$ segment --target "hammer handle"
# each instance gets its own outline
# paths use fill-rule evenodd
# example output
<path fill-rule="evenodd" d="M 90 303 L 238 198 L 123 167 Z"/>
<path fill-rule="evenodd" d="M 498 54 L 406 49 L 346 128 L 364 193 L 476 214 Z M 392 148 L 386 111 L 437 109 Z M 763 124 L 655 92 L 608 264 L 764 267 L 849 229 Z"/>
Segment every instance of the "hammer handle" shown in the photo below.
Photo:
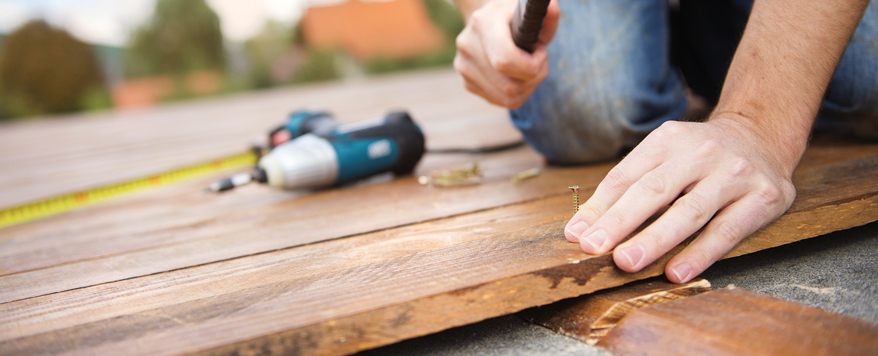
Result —
<path fill-rule="evenodd" d="M 510 26 L 514 43 L 520 48 L 532 54 L 539 40 L 541 30 L 550 0 L 519 0 Z"/>

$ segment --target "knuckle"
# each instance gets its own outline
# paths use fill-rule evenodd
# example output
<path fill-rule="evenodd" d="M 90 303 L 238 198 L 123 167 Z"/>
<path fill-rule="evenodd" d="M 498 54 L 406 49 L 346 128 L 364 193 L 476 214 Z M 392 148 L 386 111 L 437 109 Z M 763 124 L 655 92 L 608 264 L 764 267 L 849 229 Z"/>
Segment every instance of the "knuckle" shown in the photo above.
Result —
<path fill-rule="evenodd" d="M 746 159 L 741 159 L 733 165 L 729 175 L 733 179 L 738 179 L 743 178 L 749 176 L 753 174 L 755 170 L 753 163 Z"/>
<path fill-rule="evenodd" d="M 516 66 L 510 59 L 503 56 L 499 56 L 491 59 L 491 64 L 494 69 L 499 72 L 505 74 L 513 72 Z"/>
<path fill-rule="evenodd" d="M 474 33 L 470 27 L 466 27 L 455 39 L 455 44 L 458 51 L 465 54 L 469 56 L 473 53 Z"/>
<path fill-rule="evenodd" d="M 758 201 L 762 206 L 768 210 L 774 210 L 771 208 L 781 205 L 783 199 L 783 195 L 781 189 L 776 185 L 766 182 L 761 185 L 756 192 Z"/>
<path fill-rule="evenodd" d="M 686 128 L 685 124 L 681 122 L 671 120 L 673 121 L 667 121 L 660 125 L 660 127 L 656 130 L 659 135 L 666 137 L 674 137 L 683 134 Z"/>
<path fill-rule="evenodd" d="M 713 157 L 717 156 L 720 150 L 720 145 L 717 141 L 712 139 L 708 139 L 700 143 L 695 152 L 696 159 L 701 160 L 707 160 Z"/>
<path fill-rule="evenodd" d="M 467 75 L 465 68 L 466 67 L 464 61 L 465 61 L 462 57 L 460 53 L 458 53 L 455 57 L 453 61 L 453 67 L 457 72 L 466 77 Z"/>
<path fill-rule="evenodd" d="M 665 179 L 662 175 L 653 171 L 643 176 L 639 182 L 642 189 L 646 192 L 650 194 L 657 195 L 661 195 L 665 194 L 666 190 L 666 186 Z"/>
<path fill-rule="evenodd" d="M 702 202 L 704 198 L 697 194 L 690 193 L 685 196 L 674 205 L 680 204 L 680 212 L 684 217 L 694 221 L 701 221 L 709 214 L 705 206 Z"/>
<path fill-rule="evenodd" d="M 513 83 L 506 83 L 499 85 L 499 88 L 502 93 L 508 97 L 509 97 L 509 101 L 513 101 L 512 97 L 517 95 L 519 91 L 519 89 L 517 85 Z"/>
<path fill-rule="evenodd" d="M 717 247 L 725 248 L 729 246 L 735 246 L 743 237 L 743 232 L 741 226 L 729 221 L 721 221 L 716 227 L 715 231 L 713 232 L 714 238 L 718 246 Z"/>
<path fill-rule="evenodd" d="M 485 21 L 484 17 L 488 15 L 485 8 L 483 7 L 476 10 L 472 13 L 467 26 L 475 29 L 481 27 Z"/>
<path fill-rule="evenodd" d="M 614 192 L 620 193 L 625 191 L 630 184 L 630 177 L 628 173 L 622 168 L 616 166 L 607 174 L 605 179 L 602 181 L 601 185 L 603 185 L 608 189 Z"/>

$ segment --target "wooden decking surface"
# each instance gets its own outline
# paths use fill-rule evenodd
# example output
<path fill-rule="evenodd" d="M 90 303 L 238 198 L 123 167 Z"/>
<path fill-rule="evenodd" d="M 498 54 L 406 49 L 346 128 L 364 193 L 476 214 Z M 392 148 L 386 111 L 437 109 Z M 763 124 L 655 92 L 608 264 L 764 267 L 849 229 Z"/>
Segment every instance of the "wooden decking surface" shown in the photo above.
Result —
<path fill-rule="evenodd" d="M 0 230 L 0 354 L 297 354 L 345 354 L 509 313 L 660 274 L 664 260 L 634 275 L 615 269 L 610 255 L 588 256 L 563 238 L 563 226 L 571 214 L 568 184 L 581 184 L 587 197 L 614 162 L 575 168 L 545 167 L 537 153 L 526 147 L 493 154 L 428 154 L 418 168 L 418 174 L 480 162 L 487 179 L 481 186 L 438 188 L 419 185 L 416 178 L 378 179 L 352 186 L 314 192 L 284 192 L 253 184 L 219 196 L 201 191 L 214 177 L 152 189 L 45 219 Z M 0 207 L 155 173 L 236 153 L 297 108 L 327 108 L 345 122 L 377 117 L 394 108 L 408 109 L 426 132 L 429 148 L 482 147 L 519 140 L 504 112 L 466 93 L 459 78 L 452 71 L 442 70 L 375 79 L 366 82 L 324 84 L 180 104 L 140 112 L 116 113 L 0 126 Z M 735 256 L 878 220 L 878 144 L 848 143 L 820 145 L 810 148 L 795 177 L 800 194 L 792 209 L 779 220 L 754 234 L 726 257 Z M 533 167 L 543 167 L 541 176 L 518 183 L 508 181 L 512 174 Z"/>

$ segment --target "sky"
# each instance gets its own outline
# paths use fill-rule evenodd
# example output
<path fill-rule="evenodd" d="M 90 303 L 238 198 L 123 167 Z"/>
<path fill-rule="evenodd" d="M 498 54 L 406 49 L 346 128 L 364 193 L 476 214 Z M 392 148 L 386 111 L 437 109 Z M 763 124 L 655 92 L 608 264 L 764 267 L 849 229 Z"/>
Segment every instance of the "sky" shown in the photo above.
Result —
<path fill-rule="evenodd" d="M 0 33 L 9 33 L 33 18 L 42 18 L 54 26 L 64 28 L 80 39 L 91 43 L 120 46 L 125 44 L 131 32 L 150 18 L 156 0 L 0 0 Z M 261 30 L 265 21 L 270 19 L 284 23 L 292 23 L 300 17 L 307 3 L 325 4 L 339 1 L 332 0 L 206 0 L 209 6 L 215 10 L 220 18 L 223 33 L 226 39 L 240 42 L 252 37 Z"/>

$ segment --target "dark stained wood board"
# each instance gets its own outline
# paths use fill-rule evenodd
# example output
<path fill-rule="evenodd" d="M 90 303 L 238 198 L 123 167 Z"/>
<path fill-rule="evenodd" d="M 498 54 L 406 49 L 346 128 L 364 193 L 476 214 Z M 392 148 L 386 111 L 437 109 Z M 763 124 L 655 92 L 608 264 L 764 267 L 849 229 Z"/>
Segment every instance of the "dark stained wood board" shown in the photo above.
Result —
<path fill-rule="evenodd" d="M 639 309 L 623 319 L 598 345 L 606 348 L 615 355 L 804 355 L 875 355 L 878 350 L 878 326 L 848 317 L 832 313 L 738 288 L 727 288 L 684 299 Z"/>
<path fill-rule="evenodd" d="M 504 109 L 490 105 L 465 90 L 460 76 L 450 68 L 372 78 L 364 81 L 348 81 L 274 89 L 135 110 L 69 115 L 41 120 L 0 123 L 0 209 L 76 191 L 143 177 L 175 169 L 203 163 L 244 152 L 253 143 L 264 142 L 267 131 L 284 121 L 291 111 L 299 109 L 321 109 L 330 111 L 343 123 L 377 118 L 392 110 L 406 109 L 423 128 L 429 148 L 467 147 L 478 148 L 520 140 L 520 135 L 512 126 Z"/>
<path fill-rule="evenodd" d="M 668 256 L 638 274 L 627 274 L 615 268 L 610 255 L 588 256 L 562 238 L 562 228 L 570 215 L 568 194 L 559 194 L 525 202 L 342 239 L 296 247 L 0 304 L 0 353 L 58 352 L 115 354 L 248 353 L 283 353 L 344 354 L 509 313 L 660 274 Z M 742 242 L 729 256 L 740 255 L 878 220 L 878 156 L 796 173 L 800 197 L 788 214 Z M 843 179 L 849 195 L 840 197 L 835 190 L 823 188 L 838 185 L 836 172 L 849 172 L 854 176 Z"/>

